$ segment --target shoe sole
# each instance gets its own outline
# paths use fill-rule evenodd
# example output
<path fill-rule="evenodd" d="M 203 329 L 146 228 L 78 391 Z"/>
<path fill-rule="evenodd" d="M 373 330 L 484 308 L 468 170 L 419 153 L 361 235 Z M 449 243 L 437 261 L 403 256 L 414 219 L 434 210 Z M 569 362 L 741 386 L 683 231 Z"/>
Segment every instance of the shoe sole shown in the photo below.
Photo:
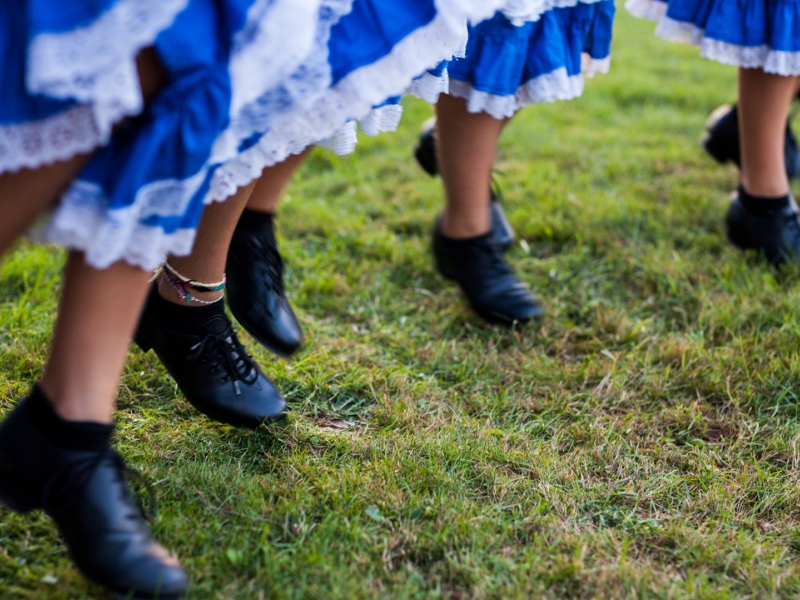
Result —
<path fill-rule="evenodd" d="M 285 405 L 284 411 L 277 415 L 268 417 L 263 420 L 248 420 L 232 418 L 215 413 L 213 410 L 208 410 L 195 404 L 184 394 L 184 396 L 196 410 L 212 421 L 229 425 L 239 428 L 256 429 L 262 425 L 269 423 L 277 423 L 286 419 L 288 405 Z M 146 337 L 138 330 L 134 338 L 134 343 L 146 354 L 153 349 Z"/>
<path fill-rule="evenodd" d="M 464 295 L 473 311 L 484 320 L 492 324 L 503 325 L 508 327 L 512 327 L 516 324 L 526 325 L 532 322 L 536 322 L 542 319 L 547 312 L 544 306 L 539 305 L 537 311 L 529 319 L 511 319 L 504 314 L 493 311 L 487 310 L 477 307 L 470 302 L 468 297 Z M 437 266 L 437 270 L 444 279 L 454 283 L 460 287 L 460 285 L 456 279 L 442 272 Z"/>

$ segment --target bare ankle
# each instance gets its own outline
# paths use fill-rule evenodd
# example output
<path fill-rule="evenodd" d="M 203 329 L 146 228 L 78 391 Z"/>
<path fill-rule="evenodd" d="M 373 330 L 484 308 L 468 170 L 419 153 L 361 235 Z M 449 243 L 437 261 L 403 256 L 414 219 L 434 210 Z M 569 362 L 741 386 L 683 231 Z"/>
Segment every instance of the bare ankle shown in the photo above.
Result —
<path fill-rule="evenodd" d="M 487 234 L 491 229 L 491 223 L 488 217 L 484 219 L 476 218 L 467 218 L 463 215 L 453 215 L 446 210 L 442 216 L 440 223 L 440 231 L 446 237 L 452 239 L 465 239 L 479 236 Z"/>

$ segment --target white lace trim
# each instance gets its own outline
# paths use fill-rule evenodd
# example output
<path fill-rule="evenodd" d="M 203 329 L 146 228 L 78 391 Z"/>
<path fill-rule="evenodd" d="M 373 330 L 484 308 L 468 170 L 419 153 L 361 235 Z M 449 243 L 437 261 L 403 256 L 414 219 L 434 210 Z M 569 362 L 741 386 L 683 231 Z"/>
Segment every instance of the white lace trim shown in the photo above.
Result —
<path fill-rule="evenodd" d="M 85 252 L 87 263 L 98 269 L 106 268 L 120 259 L 146 270 L 154 269 L 162 263 L 169 254 L 184 255 L 190 253 L 196 230 L 182 230 L 169 234 L 159 227 L 142 224 L 144 219 L 155 214 L 166 215 L 179 214 L 186 209 L 191 188 L 198 189 L 204 178 L 204 172 L 186 181 L 162 181 L 151 184 L 140 189 L 134 204 L 121 209 L 108 210 L 102 187 L 82 180 L 74 183 L 54 210 L 50 221 L 41 234 L 41 239 Z M 166 197 L 173 206 L 170 212 L 155 211 L 153 206 L 163 204 Z"/>
<path fill-rule="evenodd" d="M 247 24 L 234 40 L 234 48 L 229 67 L 232 86 L 231 115 L 235 117 L 247 105 L 255 101 L 268 90 L 272 89 L 294 72 L 304 59 L 308 57 L 317 32 L 317 26 L 321 21 L 319 15 L 323 3 L 328 11 L 336 11 L 338 17 L 351 9 L 353 0 L 258 0 L 249 8 Z M 292 32 L 287 39 L 286 32 Z"/>
<path fill-rule="evenodd" d="M 332 150 L 337 155 L 341 156 L 350 154 L 354 152 L 358 142 L 358 124 L 354 121 L 350 121 L 340 128 L 330 137 L 317 143 L 318 146 Z"/>
<path fill-rule="evenodd" d="M 517 112 L 526 106 L 537 103 L 550 103 L 561 100 L 570 100 L 581 96 L 584 90 L 585 76 L 592 76 L 597 73 L 607 73 L 610 66 L 610 57 L 602 60 L 591 59 L 588 55 L 583 55 L 583 62 L 585 69 L 583 73 L 570 76 L 565 66 L 531 80 L 519 87 L 515 95 L 501 96 L 474 89 L 469 82 L 454 79 L 450 80 L 450 95 L 467 100 L 468 111 L 472 113 L 484 112 L 499 120 L 513 117 Z"/>
<path fill-rule="evenodd" d="M 570 8 L 582 3 L 595 3 L 601 0 L 507 0 L 506 4 L 500 11 L 516 26 L 520 26 L 528 22 L 534 22 L 539 20 L 543 14 L 555 8 Z"/>
<path fill-rule="evenodd" d="M 392 104 L 379 107 L 373 110 L 364 118 L 359 123 L 362 131 L 368 136 L 373 137 L 385 132 L 396 132 L 402 119 L 403 111 L 402 105 L 398 104 Z"/>
<path fill-rule="evenodd" d="M 440 95 L 449 93 L 449 77 L 448 72 L 446 69 L 440 77 L 427 72 L 422 77 L 416 78 L 406 91 L 406 94 L 415 96 L 431 104 L 435 104 L 438 100 Z"/>
<path fill-rule="evenodd" d="M 666 1 L 654 0 L 627 0 L 625 7 L 628 12 L 634 17 L 641 18 L 657 22 L 666 15 L 668 5 Z"/>
<path fill-rule="evenodd" d="M 151 44 L 159 33 L 170 26 L 177 14 L 186 7 L 188 0 L 119 0 L 91 24 L 68 32 L 39 34 L 29 44 L 26 80 L 29 92 L 59 99 L 73 100 L 93 106 L 97 127 L 104 142 L 108 140 L 113 124 L 124 117 L 140 113 L 143 105 L 135 61 L 136 56 L 141 49 Z"/>
<path fill-rule="evenodd" d="M 80 105 L 45 119 L 31 122 L 0 126 L 0 173 L 27 168 L 32 169 L 61 160 L 69 159 L 79 153 L 88 152 L 100 145 L 103 139 L 95 119 L 93 107 L 89 105 Z"/>
<path fill-rule="evenodd" d="M 768 45 L 754 46 L 742 46 L 707 37 L 704 30 L 689 22 L 681 22 L 666 16 L 667 3 L 656 0 L 628 0 L 625 7 L 633 16 L 650 19 L 657 22 L 655 34 L 665 40 L 692 44 L 700 47 L 702 56 L 720 63 L 745 68 L 757 68 L 769 73 L 784 76 L 800 76 L 800 52 L 792 52 L 772 50 Z"/>
<path fill-rule="evenodd" d="M 314 0 L 317 4 L 317 15 L 309 20 L 311 37 L 304 52 L 295 52 L 291 67 L 277 83 L 263 87 L 255 87 L 249 73 L 262 69 L 259 63 L 259 53 L 239 60 L 242 66 L 232 76 L 232 86 L 239 98 L 236 103 L 238 108 L 231 110 L 230 124 L 215 142 L 211 157 L 211 164 L 223 164 L 235 158 L 242 141 L 271 129 L 272 123 L 281 120 L 287 113 L 304 110 L 330 86 L 332 77 L 328 57 L 328 44 L 332 27 L 346 14 L 351 11 L 353 0 Z M 285 5 L 293 5 L 294 0 L 280 0 Z M 272 32 L 280 40 L 283 36 L 276 32 Z M 283 56 L 284 50 L 277 51 L 277 56 Z"/>
<path fill-rule="evenodd" d="M 279 120 L 269 121 L 271 128 L 255 129 L 266 132 L 256 144 L 219 168 L 214 174 L 207 202 L 224 200 L 238 189 L 260 176 L 264 168 L 280 163 L 291 155 L 300 153 L 307 147 L 331 138 L 344 123 L 365 118 L 375 106 L 387 98 L 402 94 L 415 77 L 444 60 L 464 54 L 467 36 L 466 23 L 468 19 L 482 17 L 495 4 L 481 0 L 437 0 L 438 13 L 432 22 L 412 33 L 396 45 L 390 54 L 377 62 L 359 69 L 332 87 L 320 93 L 313 104 L 306 109 L 283 114 Z"/>

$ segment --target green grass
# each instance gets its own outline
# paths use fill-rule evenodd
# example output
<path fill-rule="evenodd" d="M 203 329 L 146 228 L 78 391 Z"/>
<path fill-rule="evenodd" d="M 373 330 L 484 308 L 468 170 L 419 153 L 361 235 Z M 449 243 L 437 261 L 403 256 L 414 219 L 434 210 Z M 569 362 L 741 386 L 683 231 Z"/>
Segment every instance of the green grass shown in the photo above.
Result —
<path fill-rule="evenodd" d="M 722 216 L 737 173 L 712 163 L 697 146 L 707 114 L 735 94 L 735 70 L 700 59 L 696 50 L 655 40 L 651 26 L 620 13 L 612 73 L 589 82 L 584 99 L 527 109 L 508 127 L 498 160 L 511 221 L 530 251 L 514 248 L 509 257 L 525 280 L 546 299 L 550 313 L 540 326 L 514 331 L 488 327 L 471 314 L 457 291 L 434 272 L 428 250 L 430 224 L 442 200 L 439 183 L 422 174 L 409 158 L 416 131 L 431 109 L 410 100 L 401 133 L 363 142 L 355 158 L 316 152 L 292 187 L 280 220 L 291 297 L 307 330 L 308 344 L 295 361 L 279 362 L 245 336 L 245 341 L 292 402 L 292 417 L 284 425 L 251 433 L 213 424 L 191 409 L 155 358 L 132 350 L 120 397 L 118 447 L 155 485 L 162 505 L 153 530 L 193 575 L 192 599 L 327 598 L 739 598 L 796 597 L 800 592 L 800 416 L 798 412 L 800 279 L 795 272 L 775 273 L 756 258 L 738 253 L 725 242 Z M 62 255 L 54 250 L 22 245 L 0 268 L 0 411 L 7 412 L 39 373 L 53 319 Z M 73 568 L 52 524 L 45 517 L 2 514 L 0 525 L 0 598 L 103 598 Z"/>

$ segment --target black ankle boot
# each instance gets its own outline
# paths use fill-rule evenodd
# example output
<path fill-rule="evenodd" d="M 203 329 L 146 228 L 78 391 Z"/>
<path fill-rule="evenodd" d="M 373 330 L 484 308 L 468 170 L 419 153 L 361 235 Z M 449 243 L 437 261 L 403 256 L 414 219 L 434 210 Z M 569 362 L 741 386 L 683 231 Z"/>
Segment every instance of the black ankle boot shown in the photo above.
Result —
<path fill-rule="evenodd" d="M 210 418 L 233 426 L 256 428 L 265 421 L 278 420 L 285 416 L 286 402 L 274 385 L 264 374 L 242 346 L 225 312 L 223 302 L 199 308 L 176 305 L 160 297 L 155 287 L 151 291 L 134 340 L 144 352 L 154 350 L 189 402 Z"/>
<path fill-rule="evenodd" d="M 272 215 L 246 209 L 240 219 L 234 234 L 229 251 L 226 270 L 228 283 L 227 292 L 229 307 L 237 321 L 258 341 L 276 354 L 287 357 L 293 354 L 301 347 L 303 340 L 302 330 L 295 314 L 285 295 L 283 277 L 283 261 L 279 252 L 275 235 Z"/>
<path fill-rule="evenodd" d="M 760 251 L 771 264 L 778 265 L 788 261 L 800 262 L 800 222 L 797 207 L 793 200 L 784 208 L 777 210 L 771 210 L 756 214 L 745 207 L 737 193 L 729 206 L 726 218 L 728 239 L 741 250 L 752 249 Z"/>
<path fill-rule="evenodd" d="M 723 164 L 730 162 L 741 168 L 740 137 L 737 106 L 724 105 L 719 107 L 710 115 L 707 125 L 707 134 L 702 143 L 703 147 L 714 159 Z M 791 122 L 787 121 L 784 147 L 786 170 L 789 178 L 796 178 L 800 173 L 800 146 L 791 127 Z"/>
<path fill-rule="evenodd" d="M 19 404 L 0 426 L 0 501 L 10 509 L 21 513 L 42 508 L 56 523 L 74 561 L 82 573 L 90 580 L 125 598 L 170 600 L 182 597 L 188 584 L 187 576 L 169 552 L 153 540 L 124 482 L 123 475 L 127 468 L 119 455 L 107 445 L 102 450 L 67 448 L 55 443 L 36 421 L 32 405 L 47 399 L 33 397 L 42 393 L 35 389 L 31 396 Z"/>
<path fill-rule="evenodd" d="M 510 325 L 514 323 L 524 323 L 542 316 L 544 310 L 541 304 L 519 280 L 505 261 L 503 254 L 493 241 L 490 234 L 463 240 L 452 240 L 442 235 L 437 221 L 433 234 L 433 251 L 436 267 L 443 276 L 458 283 L 475 311 L 483 318 L 490 322 Z"/>
<path fill-rule="evenodd" d="M 501 201 L 501 195 L 496 185 L 490 190 L 491 198 L 491 218 L 493 239 L 497 247 L 504 252 L 511 248 L 515 241 L 515 234 L 505 214 Z M 425 123 L 414 151 L 414 155 L 421 168 L 432 176 L 438 175 L 438 166 L 436 144 L 434 133 L 436 120 L 432 118 Z"/>

